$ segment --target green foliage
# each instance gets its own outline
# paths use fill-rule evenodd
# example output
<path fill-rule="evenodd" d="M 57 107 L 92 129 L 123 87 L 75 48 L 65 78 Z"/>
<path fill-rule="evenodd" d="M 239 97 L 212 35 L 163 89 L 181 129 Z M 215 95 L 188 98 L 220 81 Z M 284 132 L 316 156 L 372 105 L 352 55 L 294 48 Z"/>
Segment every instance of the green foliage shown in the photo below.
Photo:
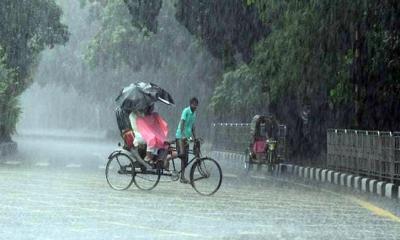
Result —
<path fill-rule="evenodd" d="M 245 112 L 249 109 L 260 108 L 267 102 L 268 96 L 263 87 L 259 77 L 246 65 L 242 65 L 235 70 L 225 73 L 222 80 L 215 89 L 213 97 L 212 96 L 210 107 L 218 115 L 228 118 L 232 118 Z"/>
<path fill-rule="evenodd" d="M 4 129 L 9 135 L 15 132 L 15 124 L 18 120 L 21 111 L 19 106 L 17 97 L 11 97 L 7 95 L 7 90 L 14 85 L 14 81 L 16 78 L 15 71 L 8 69 L 4 62 L 6 58 L 3 51 L 0 46 L 0 100 L 1 106 L 3 111 L 0 112 L 0 130 Z M 9 140 L 8 137 L 4 134 L 0 136 L 0 142 L 5 140 Z"/>
<path fill-rule="evenodd" d="M 148 30 L 156 34 L 158 25 L 157 21 L 157 17 L 159 14 L 162 4 L 162 0 L 123 0 L 128 7 L 130 13 L 132 17 L 132 23 L 135 28 Z"/>
<path fill-rule="evenodd" d="M 258 105 L 262 102 L 266 103 L 270 111 L 288 126 L 289 147 L 295 156 L 302 155 L 302 149 L 318 154 L 325 147 L 326 129 L 331 127 L 372 129 L 393 131 L 400 129 L 398 121 L 400 117 L 400 100 L 398 96 L 400 91 L 400 2 L 389 0 L 378 1 L 372 0 L 357 0 L 353 1 L 341 0 L 248 0 L 245 4 L 257 7 L 260 19 L 272 30 L 268 35 L 254 45 L 254 56 L 249 64 L 226 72 L 215 90 L 211 107 L 218 116 L 230 119 L 226 112 L 244 116 L 253 114 L 254 110 L 263 111 Z M 307 111 L 311 112 L 306 121 L 302 114 Z M 219 19 L 224 15 L 215 14 L 212 18 Z M 241 94 L 244 102 L 233 96 Z M 251 86 L 264 90 L 252 91 Z M 249 89 L 249 93 L 242 90 L 243 86 Z"/>
<path fill-rule="evenodd" d="M 161 104 L 159 110 L 171 125 L 170 129 L 172 133 L 181 111 L 191 96 L 197 96 L 201 103 L 200 108 L 207 106 L 214 87 L 214 81 L 221 73 L 221 66 L 218 60 L 214 59 L 204 48 L 196 38 L 192 36 L 175 18 L 175 12 L 174 1 L 164 1 L 158 17 L 158 29 L 155 33 L 132 24 L 132 17 L 124 1 L 118 0 L 101 3 L 97 1 L 87 4 L 82 9 L 77 2 L 73 4 L 66 0 L 62 0 L 66 18 L 72 32 L 69 42 L 65 47 L 58 47 L 52 52 L 47 51 L 43 54 L 43 58 L 37 76 L 42 83 L 48 83 L 57 82 L 57 85 L 71 87 L 89 102 L 103 109 L 100 113 L 101 123 L 105 128 L 113 128 L 115 119 L 111 112 L 115 106 L 115 97 L 123 87 L 137 81 L 153 82 L 168 90 L 172 94 L 177 106 L 173 108 L 165 108 Z M 209 113 L 202 113 L 202 117 L 207 118 Z"/>
<path fill-rule="evenodd" d="M 372 119 L 374 114 L 367 105 L 379 106 L 382 112 L 391 111 L 389 107 L 385 106 L 384 99 L 394 102 L 393 93 L 388 92 L 388 88 L 398 89 L 400 66 L 400 31 L 399 27 L 400 19 L 400 3 L 388 0 L 384 1 L 362 0 L 351 1 L 339 0 L 334 1 L 326 0 L 296 1 L 284 0 L 246 0 L 247 5 L 257 7 L 260 19 L 272 29 L 269 35 L 254 45 L 255 53 L 249 66 L 251 72 L 255 73 L 261 80 L 270 95 L 271 104 L 286 104 L 286 96 L 293 96 L 294 104 L 299 104 L 305 99 L 319 99 L 313 102 L 314 108 L 329 104 L 332 108 L 317 114 L 326 115 L 330 111 L 339 110 L 344 107 L 351 105 L 355 106 L 357 117 L 355 126 L 363 127 L 374 126 Z M 235 105 L 235 102 L 222 104 L 215 102 L 213 106 Z M 386 115 L 388 121 L 395 125 L 394 117 Z M 263 96 L 259 91 L 258 98 L 262 100 Z M 248 81 L 242 77 L 236 81 Z M 348 114 L 348 118 L 356 117 Z M 220 94 L 216 101 L 222 98 Z M 258 104 L 256 98 L 253 104 Z M 220 87 L 224 84 L 222 80 Z"/>
<path fill-rule="evenodd" d="M 84 8 L 89 3 L 93 5 L 93 3 L 101 5 L 101 7 L 107 7 L 114 4 L 119 5 L 123 2 L 125 7 L 129 12 L 131 25 L 138 29 L 142 31 L 156 33 L 158 29 L 158 23 L 157 18 L 159 15 L 162 5 L 163 0 L 124 0 L 118 1 L 120 0 L 115 1 L 101 0 L 79 0 L 81 8 Z M 167 4 L 170 4 L 171 1 L 167 0 Z"/>
<path fill-rule="evenodd" d="M 351 76 L 350 71 L 353 60 L 353 56 L 352 52 L 347 53 L 349 54 L 343 56 L 343 59 L 338 61 L 338 65 L 336 74 L 336 78 L 333 82 L 331 87 L 329 91 L 329 95 L 328 96 L 331 102 L 336 105 L 346 105 L 351 104 L 353 93 L 353 85 L 350 80 L 351 80 Z"/>
<path fill-rule="evenodd" d="M 325 22 L 321 21 L 327 13 L 323 7 L 323 1 L 314 2 L 302 1 L 290 2 L 292 1 L 281 1 L 280 6 L 274 1 L 258 1 L 259 6 L 263 2 L 271 4 L 271 8 L 267 6 L 268 12 L 263 14 L 280 16 L 273 21 L 272 30 L 271 34 L 256 46 L 256 55 L 252 62 L 252 66 L 261 76 L 270 90 L 272 101 L 276 102 L 286 95 L 293 95 L 301 99 L 306 96 L 311 95 L 323 85 L 328 86 L 335 82 L 338 78 L 336 65 L 341 65 L 340 50 L 330 45 L 335 43 L 331 41 L 329 34 L 326 34 Z M 267 15 L 262 15 L 263 19 L 268 19 Z M 278 10 L 278 14 L 273 12 Z"/>
<path fill-rule="evenodd" d="M 6 100 L 8 101 L 4 101 L 4 99 L 1 95 L 0 98 L 3 102 L 4 106 L 7 110 L 7 111 L 1 114 L 0 117 L 0 121 L 1 125 L 6 131 L 7 135 L 3 135 L 0 139 L 1 141 L 5 140 L 9 140 L 9 135 L 15 133 L 16 129 L 16 124 L 18 121 L 21 113 L 21 109 L 19 105 L 19 100 L 17 97 L 13 97 Z"/>
<path fill-rule="evenodd" d="M 246 63 L 250 62 L 253 55 L 252 46 L 253 44 L 264 37 L 268 32 L 268 26 L 264 25 L 260 20 L 257 9 L 251 5 L 247 5 L 246 0 L 178 0 L 176 7 L 176 17 L 179 22 L 188 29 L 188 31 L 194 35 L 199 37 L 213 56 L 223 60 L 224 67 L 228 69 L 241 62 L 236 59 L 239 57 Z"/>
<path fill-rule="evenodd" d="M 14 132 L 20 111 L 17 98 L 27 87 L 31 83 L 35 65 L 36 65 L 39 55 L 46 47 L 52 48 L 57 44 L 64 44 L 68 39 L 69 35 L 66 26 L 60 22 L 62 12 L 53 0 L 37 0 L 25 1 L 3 0 L 0 4 L 0 44 L 1 48 L 0 55 L 0 110 L 1 114 L 0 129 L 0 142 L 10 140 L 10 134 Z"/>
<path fill-rule="evenodd" d="M 51 48 L 55 45 L 65 43 L 68 39 L 67 27 L 60 23 L 61 11 L 54 1 L 44 0 L 36 0 L 19 2 L 11 0 L 5 0 L 0 3 L 0 44 L 3 48 L 7 57 L 6 64 L 11 68 L 16 68 L 21 78 L 29 77 L 32 66 L 35 62 L 39 53 L 47 47 Z"/>
<path fill-rule="evenodd" d="M 94 68 L 101 65 L 106 67 L 117 68 L 123 65 L 127 65 L 132 69 L 139 71 L 143 65 L 154 67 L 159 67 L 160 51 L 164 51 L 151 44 L 155 36 L 144 27 L 137 28 L 137 24 L 132 24 L 131 16 L 123 0 L 112 1 L 105 5 L 101 12 L 100 17 L 101 28 L 91 42 L 85 57 L 90 66 Z"/>

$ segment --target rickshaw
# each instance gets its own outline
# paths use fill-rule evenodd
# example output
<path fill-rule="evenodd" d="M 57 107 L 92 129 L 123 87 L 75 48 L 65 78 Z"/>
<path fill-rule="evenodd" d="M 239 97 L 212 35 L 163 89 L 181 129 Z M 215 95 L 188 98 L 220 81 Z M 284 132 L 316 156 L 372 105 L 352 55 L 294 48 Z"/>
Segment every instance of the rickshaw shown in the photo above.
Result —
<path fill-rule="evenodd" d="M 217 161 L 201 154 L 201 139 L 195 139 L 188 142 L 193 142 L 193 150 L 189 150 L 189 154 L 194 156 L 186 165 L 183 169 L 179 169 L 180 156 L 177 153 L 175 141 L 169 141 L 166 139 L 168 131 L 167 123 L 157 114 L 151 113 L 155 102 L 159 101 L 171 106 L 174 102 L 171 96 L 168 92 L 156 85 L 151 83 L 138 82 L 130 84 L 129 86 L 122 89 L 116 100 L 118 105 L 115 112 L 118 126 L 121 136 L 124 141 L 123 148 L 120 143 L 118 148 L 109 155 L 105 171 L 106 179 L 111 188 L 118 190 L 126 190 L 134 183 L 140 190 L 152 190 L 159 184 L 161 176 L 176 182 L 183 171 L 190 165 L 190 180 L 189 182 L 196 192 L 202 195 L 209 196 L 217 192 L 221 185 L 222 179 L 222 171 Z M 140 120 L 135 121 L 135 126 L 143 139 L 148 138 L 147 140 L 140 143 L 134 144 L 134 140 L 135 136 L 131 122 L 130 116 L 132 112 L 141 114 Z M 153 156 L 153 161 L 145 161 L 149 144 L 150 143 L 159 148 Z"/>
<path fill-rule="evenodd" d="M 216 193 L 220 187 L 222 182 L 222 171 L 217 161 L 207 156 L 202 156 L 201 151 L 201 147 L 202 139 L 193 139 L 193 148 L 189 150 L 189 154 L 193 156 L 184 169 L 179 169 L 181 159 L 176 155 L 169 158 L 167 154 L 172 155 L 176 150 L 175 141 L 166 142 L 168 145 L 168 151 L 159 152 L 158 159 L 155 165 L 151 165 L 143 159 L 145 155 L 145 149 L 137 148 L 128 150 L 125 146 L 114 151 L 109 155 L 105 170 L 106 180 L 110 187 L 116 190 L 127 190 L 133 184 L 141 190 L 149 191 L 155 188 L 160 181 L 165 182 L 177 182 L 180 178 L 181 172 L 190 167 L 189 183 L 198 194 L 206 196 L 210 196 Z"/>
<path fill-rule="evenodd" d="M 269 172 L 273 172 L 281 161 L 285 158 L 286 148 L 286 126 L 278 123 L 276 119 L 272 116 L 259 115 L 255 115 L 250 124 L 250 134 L 249 145 L 245 152 L 246 157 L 244 163 L 244 167 L 247 172 L 251 170 L 256 166 L 258 170 L 262 168 L 262 166 L 266 166 Z"/>

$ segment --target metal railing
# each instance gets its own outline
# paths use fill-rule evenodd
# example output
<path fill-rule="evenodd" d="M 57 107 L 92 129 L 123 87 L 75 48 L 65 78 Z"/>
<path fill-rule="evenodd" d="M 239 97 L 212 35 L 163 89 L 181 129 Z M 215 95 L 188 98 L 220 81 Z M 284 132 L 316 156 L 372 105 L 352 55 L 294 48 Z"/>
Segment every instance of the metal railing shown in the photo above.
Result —
<path fill-rule="evenodd" d="M 327 132 L 327 167 L 331 169 L 369 177 L 394 183 L 400 183 L 400 132 L 363 131 L 358 130 L 338 129 L 329 129 Z"/>
<path fill-rule="evenodd" d="M 246 123 L 240 123 L 242 124 L 234 123 L 215 123 L 211 125 L 212 129 L 212 150 L 216 151 L 220 151 L 240 153 L 244 153 L 249 145 L 250 135 L 249 137 L 250 129 L 250 124 Z"/>
<path fill-rule="evenodd" d="M 211 150 L 216 151 L 230 152 L 244 154 L 248 148 L 251 142 L 250 127 L 250 123 L 213 123 L 211 126 L 211 136 L 212 146 Z M 287 130 L 286 125 L 278 125 L 277 140 L 278 140 L 277 149 L 277 153 L 278 159 L 282 160 L 286 160 L 287 156 L 286 138 Z"/>

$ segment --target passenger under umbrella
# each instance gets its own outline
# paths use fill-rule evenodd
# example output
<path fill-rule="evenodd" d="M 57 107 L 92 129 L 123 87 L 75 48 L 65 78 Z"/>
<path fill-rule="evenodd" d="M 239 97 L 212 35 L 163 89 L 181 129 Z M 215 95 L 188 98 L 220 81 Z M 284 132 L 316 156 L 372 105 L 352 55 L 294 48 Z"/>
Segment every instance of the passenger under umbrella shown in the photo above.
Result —
<path fill-rule="evenodd" d="M 159 155 L 160 150 L 164 150 L 168 147 L 165 143 L 167 139 L 168 133 L 168 125 L 166 121 L 156 112 L 154 112 L 154 105 L 152 105 L 144 112 L 133 112 L 130 114 L 130 118 L 132 129 L 135 134 L 134 146 L 137 147 L 141 144 L 147 144 L 146 155 L 145 160 L 151 162 L 154 160 L 155 156 Z"/>

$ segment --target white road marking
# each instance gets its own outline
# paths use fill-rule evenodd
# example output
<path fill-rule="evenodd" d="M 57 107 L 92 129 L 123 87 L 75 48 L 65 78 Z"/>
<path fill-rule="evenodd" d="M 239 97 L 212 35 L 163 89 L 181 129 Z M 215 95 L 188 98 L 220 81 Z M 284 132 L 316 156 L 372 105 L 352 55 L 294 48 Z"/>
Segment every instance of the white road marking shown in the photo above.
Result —
<path fill-rule="evenodd" d="M 250 176 L 251 178 L 258 179 L 266 179 L 266 177 L 264 176 L 255 176 L 254 175 Z"/>
<path fill-rule="evenodd" d="M 227 173 L 223 174 L 223 177 L 232 178 L 238 178 L 238 176 L 234 174 L 225 174 Z"/>
<path fill-rule="evenodd" d="M 177 231 L 162 229 L 155 228 L 152 226 L 146 226 L 135 224 L 125 223 L 109 221 L 103 221 L 104 223 L 112 225 L 116 225 L 133 228 L 145 230 L 149 230 L 151 231 L 165 233 L 175 235 L 175 236 L 178 235 L 189 237 L 199 238 L 201 236 L 198 234 L 189 232 Z"/>
<path fill-rule="evenodd" d="M 68 168 L 79 168 L 82 166 L 79 164 L 69 164 L 65 166 Z"/>
<path fill-rule="evenodd" d="M 49 163 L 47 162 L 39 162 L 34 165 L 38 166 L 43 167 L 48 167 L 49 165 Z"/>
<path fill-rule="evenodd" d="M 18 165 L 22 163 L 19 161 L 6 161 L 5 164 L 12 165 Z"/>

